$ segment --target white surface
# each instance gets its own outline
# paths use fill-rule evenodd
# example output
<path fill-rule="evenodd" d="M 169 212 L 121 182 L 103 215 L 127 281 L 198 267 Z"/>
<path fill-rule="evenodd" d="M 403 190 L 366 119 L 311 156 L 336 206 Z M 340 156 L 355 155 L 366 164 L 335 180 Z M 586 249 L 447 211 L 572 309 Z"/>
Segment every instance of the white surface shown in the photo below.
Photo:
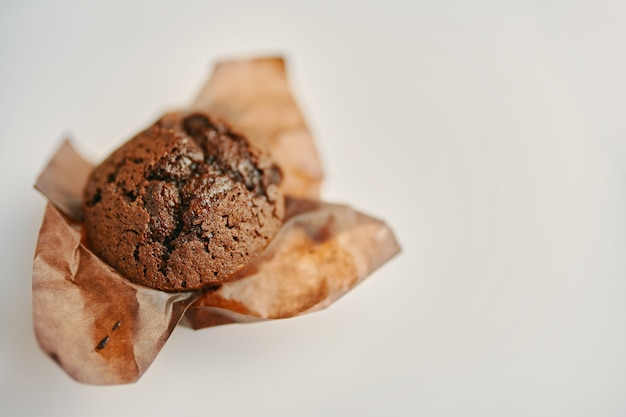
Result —
<path fill-rule="evenodd" d="M 494 1 L 363 4 L 359 2 L 225 2 L 137 2 L 130 7 L 123 2 L 4 1 L 0 7 L 0 163 L 3 201 L 0 206 L 2 258 L 0 301 L 0 415 L 92 416 L 193 414 L 223 416 L 419 415 L 424 416 L 626 416 L 626 191 L 626 123 L 625 2 Z M 30 267 L 45 200 L 31 189 L 38 172 L 65 133 L 72 134 L 80 150 L 98 160 L 165 110 L 186 103 L 194 96 L 216 58 L 282 51 L 289 56 L 293 85 L 318 141 L 328 175 L 323 194 L 328 200 L 345 202 L 390 221 L 405 251 L 331 309 L 307 317 L 264 324 L 229 326 L 197 332 L 179 328 L 139 384 L 118 387 L 93 387 L 76 384 L 36 347 L 30 313 Z"/>

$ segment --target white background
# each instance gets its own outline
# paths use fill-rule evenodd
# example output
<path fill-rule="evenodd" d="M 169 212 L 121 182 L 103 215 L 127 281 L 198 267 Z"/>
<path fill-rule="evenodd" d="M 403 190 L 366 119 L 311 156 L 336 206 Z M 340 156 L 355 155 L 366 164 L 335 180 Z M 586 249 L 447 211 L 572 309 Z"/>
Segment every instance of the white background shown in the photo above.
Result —
<path fill-rule="evenodd" d="M 626 416 L 626 52 L 626 2 L 498 1 L 347 2 L 243 1 L 195 2 L 86 2 L 25 0 L 0 3 L 0 234 L 2 254 L 0 286 L 0 414 L 56 416 L 176 415 L 237 416 Z M 64 135 L 71 135 L 80 151 L 97 161 L 164 111 L 190 102 L 217 59 L 270 53 L 287 54 L 293 87 L 318 142 L 328 176 L 323 190 L 326 200 L 344 202 L 387 220 L 397 233 L 404 252 L 327 311 L 296 319 L 250 325 L 233 325 L 196 332 L 178 327 L 149 371 L 136 385 L 111 387 L 84 386 L 74 382 L 37 347 L 32 331 L 30 283 L 32 256 L 45 202 L 32 188 L 36 176 Z"/>

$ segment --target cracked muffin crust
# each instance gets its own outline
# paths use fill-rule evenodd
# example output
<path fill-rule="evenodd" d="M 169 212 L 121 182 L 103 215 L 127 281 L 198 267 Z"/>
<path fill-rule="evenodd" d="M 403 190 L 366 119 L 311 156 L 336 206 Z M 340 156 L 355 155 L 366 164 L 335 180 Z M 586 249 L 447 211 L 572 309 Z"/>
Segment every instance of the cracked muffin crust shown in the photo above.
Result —
<path fill-rule="evenodd" d="M 172 291 L 195 289 L 224 282 L 258 255 L 280 228 L 284 215 L 284 200 L 280 190 L 281 171 L 267 156 L 251 146 L 245 138 L 203 114 L 170 113 L 164 116 L 153 125 L 124 144 L 95 169 L 85 190 L 83 209 L 86 233 L 92 250 L 131 281 L 157 289 Z"/>

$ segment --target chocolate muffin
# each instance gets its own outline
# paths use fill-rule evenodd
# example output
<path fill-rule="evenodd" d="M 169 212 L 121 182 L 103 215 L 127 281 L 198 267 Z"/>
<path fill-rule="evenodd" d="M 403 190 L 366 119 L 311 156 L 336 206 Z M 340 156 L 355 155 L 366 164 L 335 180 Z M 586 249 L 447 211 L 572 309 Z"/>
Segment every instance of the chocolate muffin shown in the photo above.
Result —
<path fill-rule="evenodd" d="M 228 281 L 232 275 L 253 260 L 264 248 L 281 226 L 284 215 L 284 200 L 280 190 L 281 172 L 268 156 L 251 146 L 247 139 L 204 114 L 170 113 L 118 149 L 94 170 L 85 191 L 83 208 L 85 229 L 92 250 L 131 281 L 157 289 L 174 291 L 195 289 Z"/>

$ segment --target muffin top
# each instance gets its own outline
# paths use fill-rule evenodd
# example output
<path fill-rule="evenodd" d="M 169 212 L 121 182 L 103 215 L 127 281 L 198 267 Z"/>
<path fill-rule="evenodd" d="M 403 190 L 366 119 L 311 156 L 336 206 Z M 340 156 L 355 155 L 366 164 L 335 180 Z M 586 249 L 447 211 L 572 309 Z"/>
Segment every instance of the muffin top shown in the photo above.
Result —
<path fill-rule="evenodd" d="M 231 130 L 228 126 L 200 113 L 170 113 L 120 147 L 93 171 L 85 190 L 83 208 L 85 229 L 90 247 L 96 254 L 133 282 L 157 289 L 170 291 L 191 290 L 228 281 L 231 276 L 252 261 L 264 248 L 281 226 L 284 215 L 284 199 L 280 190 L 281 172 L 268 156 L 252 146 L 247 139 Z"/>

